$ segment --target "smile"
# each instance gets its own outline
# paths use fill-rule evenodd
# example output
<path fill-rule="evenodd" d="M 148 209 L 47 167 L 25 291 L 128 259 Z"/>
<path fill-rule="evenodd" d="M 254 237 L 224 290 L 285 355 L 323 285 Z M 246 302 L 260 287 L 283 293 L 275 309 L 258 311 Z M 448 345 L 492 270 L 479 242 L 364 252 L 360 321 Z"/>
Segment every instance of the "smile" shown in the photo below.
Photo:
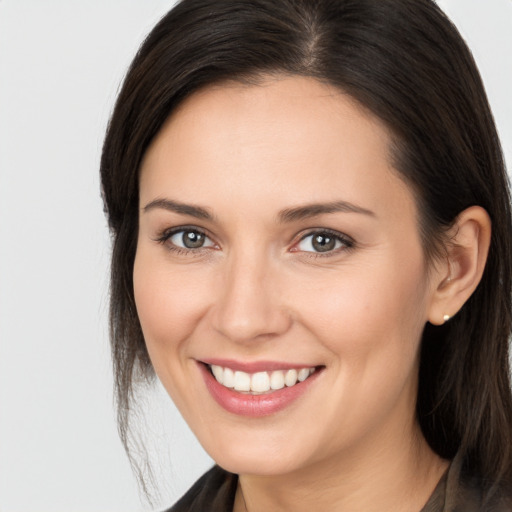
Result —
<path fill-rule="evenodd" d="M 316 368 L 314 367 L 283 370 L 265 371 L 256 372 L 251 374 L 243 371 L 235 370 L 217 365 L 208 365 L 217 382 L 225 387 L 242 393 L 259 394 L 267 393 L 279 390 L 285 387 L 293 387 L 299 382 L 303 382 L 315 372 Z"/>
<path fill-rule="evenodd" d="M 290 406 L 304 395 L 324 373 L 325 366 L 315 366 L 291 365 L 274 362 L 243 363 L 224 360 L 197 361 L 197 363 L 207 389 L 214 401 L 228 412 L 236 415 L 256 418 L 274 414 Z"/>

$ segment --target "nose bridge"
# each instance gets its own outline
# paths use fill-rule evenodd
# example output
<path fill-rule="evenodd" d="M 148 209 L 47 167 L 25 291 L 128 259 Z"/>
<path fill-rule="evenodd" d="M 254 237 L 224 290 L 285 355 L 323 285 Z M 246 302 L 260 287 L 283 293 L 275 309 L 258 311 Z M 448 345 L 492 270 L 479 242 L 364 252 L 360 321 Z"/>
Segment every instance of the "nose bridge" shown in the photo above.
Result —
<path fill-rule="evenodd" d="M 247 247 L 237 250 L 233 250 L 227 260 L 223 273 L 222 286 L 215 309 L 214 321 L 216 330 L 233 341 L 242 342 L 281 334 L 288 329 L 291 321 L 281 300 L 279 289 L 278 269 L 273 265 L 270 257 L 265 251 Z"/>

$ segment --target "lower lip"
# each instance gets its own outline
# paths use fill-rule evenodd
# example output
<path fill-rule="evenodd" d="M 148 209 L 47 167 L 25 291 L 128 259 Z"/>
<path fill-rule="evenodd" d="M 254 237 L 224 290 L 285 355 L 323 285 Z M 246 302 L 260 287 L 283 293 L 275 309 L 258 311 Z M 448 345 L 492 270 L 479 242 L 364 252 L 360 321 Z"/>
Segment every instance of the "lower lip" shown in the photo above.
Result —
<path fill-rule="evenodd" d="M 307 391 L 320 374 L 322 370 L 317 370 L 307 379 L 292 386 L 273 391 L 267 394 L 255 395 L 240 393 L 226 387 L 217 382 L 207 366 L 202 363 L 198 363 L 207 388 L 216 402 L 227 411 L 237 415 L 249 417 L 261 417 L 270 415 L 282 410 L 290 405 Z"/>

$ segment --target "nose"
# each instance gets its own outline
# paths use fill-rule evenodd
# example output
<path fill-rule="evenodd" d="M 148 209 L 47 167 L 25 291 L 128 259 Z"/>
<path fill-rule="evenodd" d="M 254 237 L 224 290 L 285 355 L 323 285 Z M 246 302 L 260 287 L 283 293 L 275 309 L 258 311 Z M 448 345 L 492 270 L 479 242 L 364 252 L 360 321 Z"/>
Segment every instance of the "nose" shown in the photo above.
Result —
<path fill-rule="evenodd" d="M 217 297 L 213 313 L 213 327 L 224 336 L 235 342 L 241 343 L 272 338 L 283 334 L 290 328 L 292 321 L 291 315 L 283 303 L 284 298 L 279 284 L 278 269 L 274 269 L 261 258 L 245 258 L 241 257 L 227 264 L 222 281 L 223 286 Z"/>

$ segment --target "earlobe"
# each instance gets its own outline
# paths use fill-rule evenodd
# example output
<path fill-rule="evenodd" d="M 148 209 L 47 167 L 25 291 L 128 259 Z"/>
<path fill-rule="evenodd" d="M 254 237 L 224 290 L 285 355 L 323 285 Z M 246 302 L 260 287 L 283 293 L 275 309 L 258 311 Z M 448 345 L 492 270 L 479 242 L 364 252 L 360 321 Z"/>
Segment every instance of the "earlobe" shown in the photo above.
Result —
<path fill-rule="evenodd" d="M 446 265 L 441 265 L 442 269 L 437 275 L 434 293 L 431 301 L 428 320 L 435 325 L 440 325 L 451 319 L 462 307 L 472 294 L 481 280 L 487 259 L 491 236 L 491 221 L 486 210 L 478 206 L 473 206 L 463 211 L 457 218 L 449 234 L 449 239 L 446 245 Z"/>

